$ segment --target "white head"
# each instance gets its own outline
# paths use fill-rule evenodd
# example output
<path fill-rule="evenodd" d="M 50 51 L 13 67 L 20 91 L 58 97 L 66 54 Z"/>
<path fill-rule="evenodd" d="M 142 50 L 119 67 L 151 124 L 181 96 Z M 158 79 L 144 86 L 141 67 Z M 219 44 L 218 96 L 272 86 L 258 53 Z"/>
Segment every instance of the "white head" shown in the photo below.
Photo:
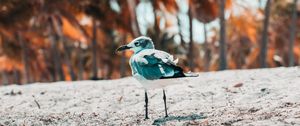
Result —
<path fill-rule="evenodd" d="M 151 39 L 151 38 L 143 36 L 141 36 L 131 41 L 129 44 L 125 45 L 119 47 L 116 51 L 123 51 L 129 49 L 134 51 L 134 53 L 138 53 L 140 51 L 144 49 L 154 49 L 154 45 L 152 40 Z"/>

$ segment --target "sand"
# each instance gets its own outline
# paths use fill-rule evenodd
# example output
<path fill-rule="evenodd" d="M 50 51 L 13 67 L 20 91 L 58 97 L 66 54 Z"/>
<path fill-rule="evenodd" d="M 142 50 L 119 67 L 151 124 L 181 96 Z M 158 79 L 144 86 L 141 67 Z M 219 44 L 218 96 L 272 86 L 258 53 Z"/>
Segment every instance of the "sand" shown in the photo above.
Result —
<path fill-rule="evenodd" d="M 233 125 L 240 126 L 289 125 L 300 125 L 300 67 L 293 67 L 291 68 L 255 69 L 251 70 L 232 70 L 217 72 L 200 73 L 200 76 L 195 78 L 182 78 L 183 84 L 171 85 L 165 88 L 166 90 L 169 118 L 164 118 L 164 109 L 162 95 L 162 89 L 158 89 L 148 90 L 149 102 L 149 115 L 150 119 L 144 121 L 144 89 L 137 85 L 138 83 L 135 79 L 131 77 L 115 80 L 89 81 L 64 82 L 48 83 L 37 83 L 25 85 L 13 85 L 0 87 L 0 125 L 102 125 L 165 125 L 169 126 L 176 125 L 199 125 L 208 126 L 223 125 L 228 126 Z"/>

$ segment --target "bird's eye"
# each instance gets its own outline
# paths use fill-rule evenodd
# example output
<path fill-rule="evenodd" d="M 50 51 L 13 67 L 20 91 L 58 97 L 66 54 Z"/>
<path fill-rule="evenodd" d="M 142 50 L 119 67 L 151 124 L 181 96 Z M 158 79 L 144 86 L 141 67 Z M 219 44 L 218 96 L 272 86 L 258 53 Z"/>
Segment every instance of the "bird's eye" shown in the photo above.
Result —
<path fill-rule="evenodd" d="M 134 42 L 135 46 L 139 46 L 139 42 L 135 42 L 135 44 Z"/>

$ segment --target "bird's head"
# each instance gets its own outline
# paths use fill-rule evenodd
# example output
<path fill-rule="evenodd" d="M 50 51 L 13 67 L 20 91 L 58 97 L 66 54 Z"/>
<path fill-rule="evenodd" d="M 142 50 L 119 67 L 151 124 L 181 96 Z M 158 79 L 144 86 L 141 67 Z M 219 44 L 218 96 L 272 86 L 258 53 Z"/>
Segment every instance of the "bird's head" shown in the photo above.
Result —
<path fill-rule="evenodd" d="M 120 46 L 116 51 L 124 51 L 129 49 L 130 50 L 134 51 L 134 53 L 136 53 L 142 50 L 147 49 L 154 49 L 154 45 L 152 40 L 151 39 L 151 38 L 143 36 L 139 37 L 131 41 L 129 44 Z"/>

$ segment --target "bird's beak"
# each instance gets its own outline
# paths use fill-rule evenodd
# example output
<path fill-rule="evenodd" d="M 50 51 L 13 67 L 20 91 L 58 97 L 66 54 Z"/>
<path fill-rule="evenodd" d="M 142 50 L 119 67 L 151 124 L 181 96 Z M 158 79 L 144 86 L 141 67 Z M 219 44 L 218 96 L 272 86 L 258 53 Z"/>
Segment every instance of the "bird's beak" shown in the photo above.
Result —
<path fill-rule="evenodd" d="M 116 52 L 118 52 L 126 50 L 131 48 L 133 48 L 126 45 L 123 45 L 116 49 Z"/>

